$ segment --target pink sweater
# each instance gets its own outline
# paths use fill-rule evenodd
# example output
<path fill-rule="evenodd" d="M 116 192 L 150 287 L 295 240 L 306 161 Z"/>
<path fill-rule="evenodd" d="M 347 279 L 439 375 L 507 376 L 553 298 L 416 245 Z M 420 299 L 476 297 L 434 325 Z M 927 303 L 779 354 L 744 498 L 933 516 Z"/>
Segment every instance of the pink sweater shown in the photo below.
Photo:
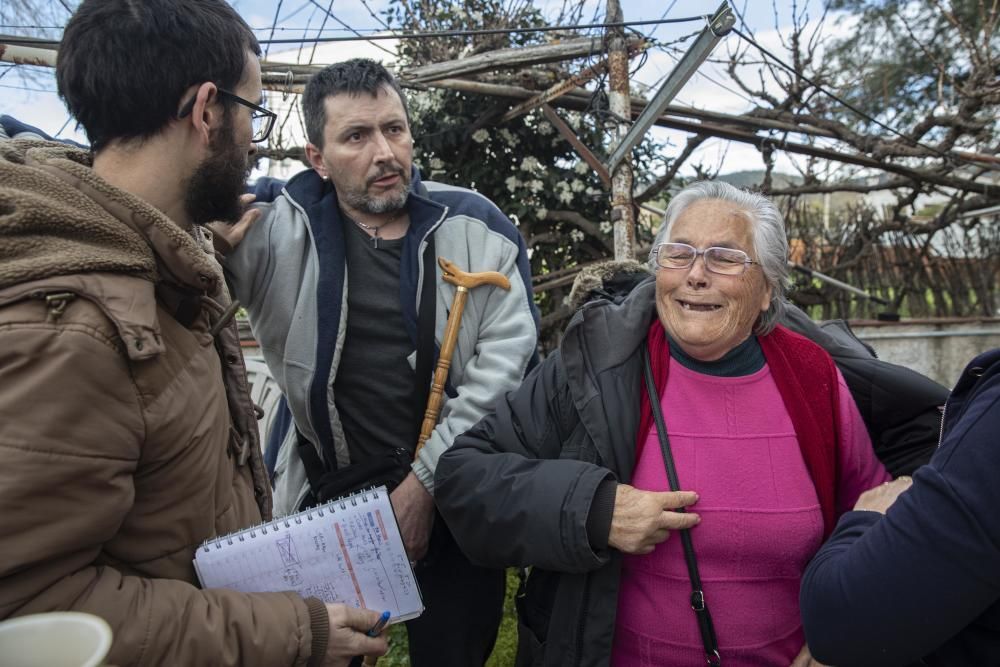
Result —
<path fill-rule="evenodd" d="M 822 542 L 823 524 L 817 496 L 803 460 L 791 422 L 768 367 L 744 377 L 714 377 L 691 371 L 671 358 L 668 383 L 661 402 L 681 486 L 699 493 L 700 500 L 693 508 L 703 519 L 691 534 L 724 665 L 789 665 L 804 643 L 798 605 L 799 583 L 805 567 Z M 624 667 L 704 665 L 704 654 L 696 620 L 689 603 L 690 585 L 680 540 L 672 535 L 648 556 L 624 556 L 612 664 Z M 844 381 L 839 377 L 840 430 L 838 515 L 852 507 L 860 493 L 890 478 L 876 459 L 865 427 Z M 645 443 L 631 483 L 637 488 L 658 491 L 669 490 L 655 426 Z"/>

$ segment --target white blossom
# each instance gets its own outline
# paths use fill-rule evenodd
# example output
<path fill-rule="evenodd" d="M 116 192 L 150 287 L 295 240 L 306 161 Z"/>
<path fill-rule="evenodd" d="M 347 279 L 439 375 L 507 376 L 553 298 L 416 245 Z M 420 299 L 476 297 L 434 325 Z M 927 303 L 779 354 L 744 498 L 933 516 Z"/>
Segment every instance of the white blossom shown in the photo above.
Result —
<path fill-rule="evenodd" d="M 529 180 L 528 185 L 532 193 L 537 193 L 544 189 L 544 183 L 540 180 L 534 179 L 530 181 Z"/>
<path fill-rule="evenodd" d="M 472 140 L 478 143 L 482 143 L 488 139 L 489 135 L 486 129 L 480 128 L 476 132 L 472 134 Z"/>
<path fill-rule="evenodd" d="M 545 207 L 539 207 L 536 211 L 536 218 L 539 220 L 543 220 L 547 217 L 548 211 Z"/>
<path fill-rule="evenodd" d="M 509 176 L 505 181 L 506 186 L 508 190 L 513 193 L 516 189 L 521 183 L 515 176 Z"/>
<path fill-rule="evenodd" d="M 586 184 L 582 181 L 578 179 L 574 179 L 570 185 L 570 189 L 574 192 L 580 192 L 586 189 Z"/>
<path fill-rule="evenodd" d="M 599 225 L 600 231 L 605 234 L 609 234 L 613 231 L 613 227 L 611 223 L 607 221 L 602 221 Z"/>
<path fill-rule="evenodd" d="M 573 198 L 573 193 L 568 190 L 563 190 L 558 194 L 558 198 L 562 203 L 568 204 L 572 202 Z"/>
<path fill-rule="evenodd" d="M 522 160 L 519 168 L 524 171 L 534 171 L 540 169 L 541 165 L 539 161 L 533 156 L 528 156 Z"/>
<path fill-rule="evenodd" d="M 554 130 L 553 126 L 547 121 L 543 120 L 544 121 L 539 122 L 536 129 L 537 133 L 543 136 L 546 136 L 552 134 Z"/>
<path fill-rule="evenodd" d="M 433 170 L 440 170 L 444 168 L 444 164 L 443 161 L 436 157 L 435 157 L 430 160 L 429 166 Z"/>
<path fill-rule="evenodd" d="M 570 238 L 575 242 L 580 243 L 585 239 L 585 234 L 578 229 L 572 229 L 569 234 Z"/>
<path fill-rule="evenodd" d="M 500 135 L 508 145 L 513 146 L 511 147 L 518 145 L 520 140 L 508 130 L 504 128 L 499 131 Z"/>
<path fill-rule="evenodd" d="M 582 175 L 588 173 L 591 169 L 587 163 L 583 161 L 579 161 L 574 167 L 574 171 L 578 174 Z"/>

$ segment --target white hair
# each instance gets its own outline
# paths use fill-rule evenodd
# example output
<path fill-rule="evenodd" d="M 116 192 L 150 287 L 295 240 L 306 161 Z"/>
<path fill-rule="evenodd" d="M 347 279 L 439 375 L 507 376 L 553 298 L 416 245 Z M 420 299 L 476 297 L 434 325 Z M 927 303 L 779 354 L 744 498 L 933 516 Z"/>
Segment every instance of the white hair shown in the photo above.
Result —
<path fill-rule="evenodd" d="M 752 237 L 756 259 L 772 292 L 770 306 L 757 320 L 754 329 L 759 336 L 770 333 L 785 311 L 788 286 L 788 245 L 783 216 L 772 201 L 760 194 L 739 189 L 723 181 L 700 181 L 687 186 L 672 198 L 665 212 L 664 222 L 654 240 L 653 249 L 668 240 L 673 225 L 687 207 L 697 202 L 707 200 L 719 200 L 731 203 L 743 210 L 751 222 Z M 649 260 L 651 269 L 659 270 L 654 257 L 651 253 Z"/>

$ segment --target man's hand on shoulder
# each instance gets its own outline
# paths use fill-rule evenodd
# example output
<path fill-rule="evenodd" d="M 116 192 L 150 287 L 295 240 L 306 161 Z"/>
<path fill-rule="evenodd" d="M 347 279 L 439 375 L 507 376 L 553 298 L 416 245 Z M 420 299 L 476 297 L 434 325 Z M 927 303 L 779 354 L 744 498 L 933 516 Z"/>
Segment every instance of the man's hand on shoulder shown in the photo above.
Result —
<path fill-rule="evenodd" d="M 389 496 L 395 513 L 409 558 L 414 562 L 426 555 L 434 516 L 434 499 L 412 471 Z"/>
<path fill-rule="evenodd" d="M 232 224 L 217 222 L 206 225 L 216 238 L 214 243 L 216 251 L 226 256 L 241 243 L 249 229 L 262 215 L 261 210 L 248 208 L 255 199 L 255 195 L 251 194 L 240 195 L 240 200 L 245 212 L 236 223 Z"/>

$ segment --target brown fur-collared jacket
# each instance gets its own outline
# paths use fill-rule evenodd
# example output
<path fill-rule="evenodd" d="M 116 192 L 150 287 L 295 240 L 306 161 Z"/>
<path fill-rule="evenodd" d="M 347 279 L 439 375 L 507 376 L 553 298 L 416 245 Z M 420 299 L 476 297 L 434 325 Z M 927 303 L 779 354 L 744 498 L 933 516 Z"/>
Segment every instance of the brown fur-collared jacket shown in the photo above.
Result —
<path fill-rule="evenodd" d="M 199 588 L 191 559 L 201 541 L 270 519 L 271 498 L 243 363 L 220 268 L 207 249 L 204 231 L 185 232 L 148 204 L 107 184 L 89 169 L 89 154 L 59 144 L 5 139 L 0 142 L 0 618 L 57 610 L 86 611 L 105 618 L 115 632 L 109 663 L 119 665 L 307 665 L 326 650 L 327 614 L 321 602 L 291 593 L 248 594 Z"/>

